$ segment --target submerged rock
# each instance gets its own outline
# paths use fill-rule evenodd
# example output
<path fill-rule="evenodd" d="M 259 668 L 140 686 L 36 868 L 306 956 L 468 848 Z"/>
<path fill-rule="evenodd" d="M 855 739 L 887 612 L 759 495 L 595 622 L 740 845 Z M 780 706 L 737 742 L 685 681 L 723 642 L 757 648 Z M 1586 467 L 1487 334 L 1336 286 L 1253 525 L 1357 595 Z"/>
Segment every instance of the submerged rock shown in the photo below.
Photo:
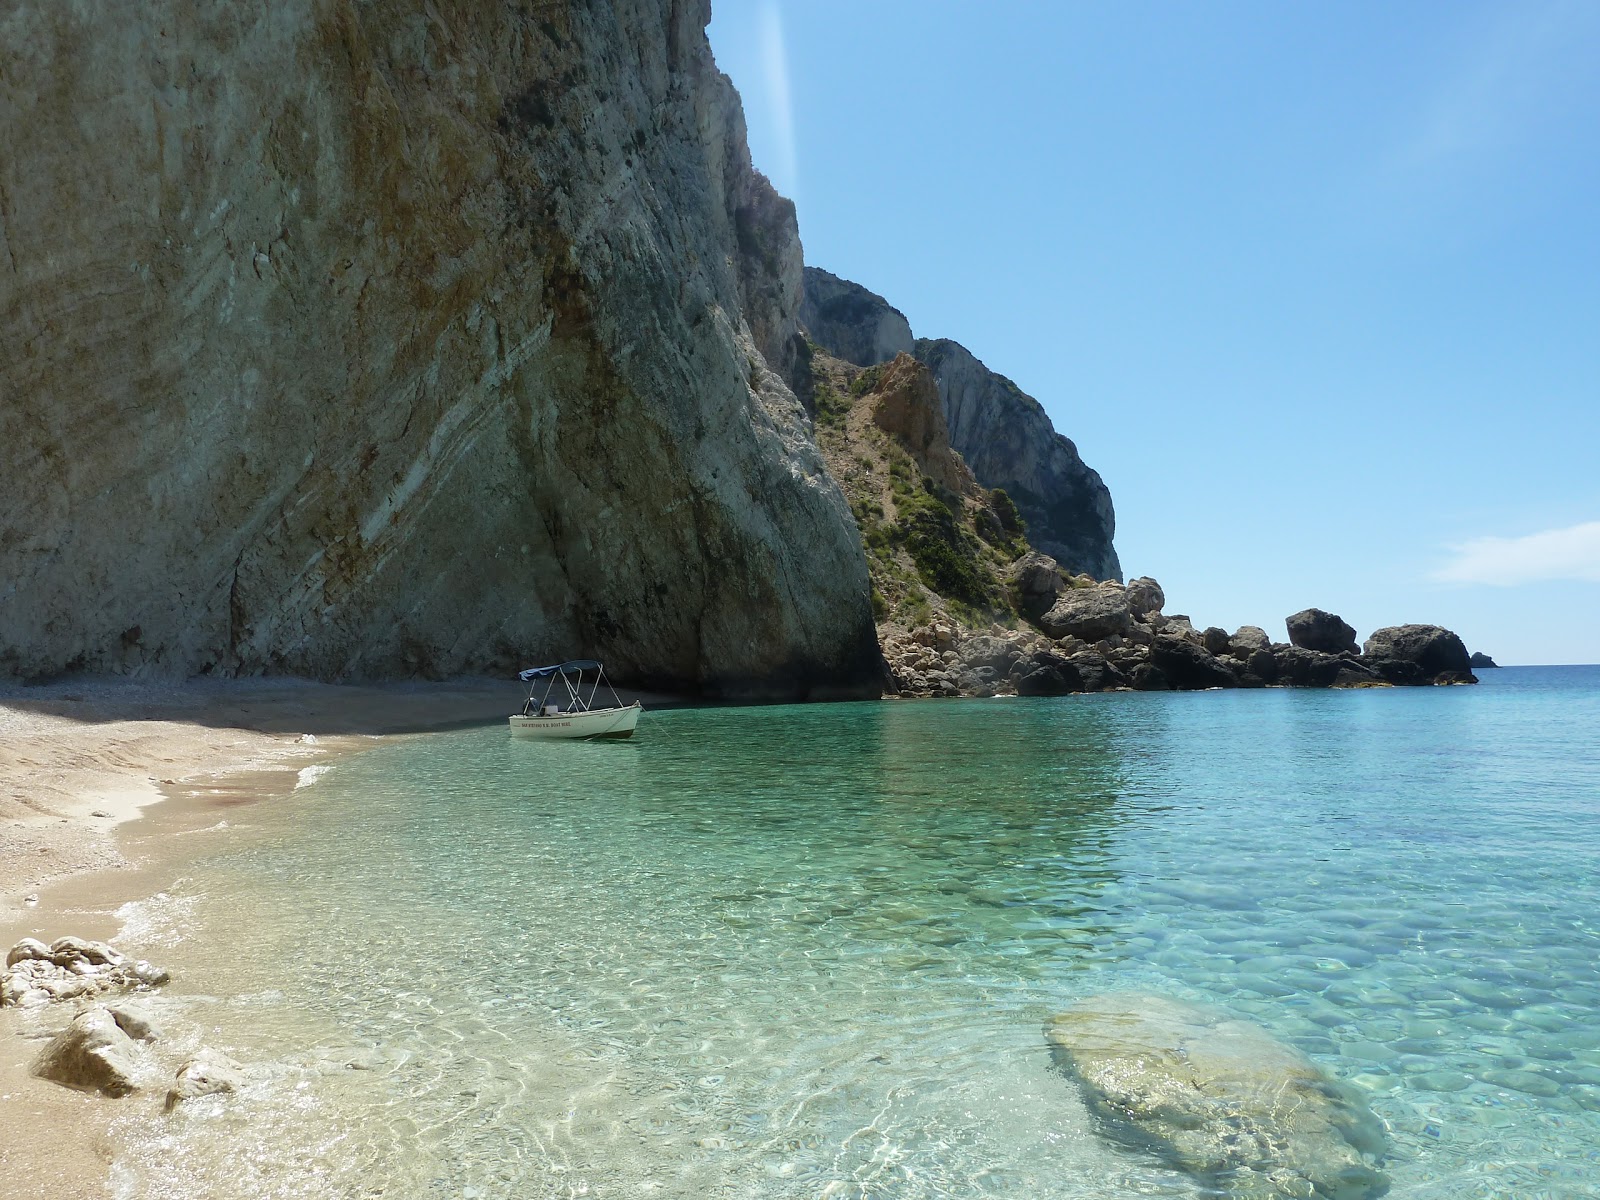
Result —
<path fill-rule="evenodd" d="M 180 1066 L 176 1074 L 176 1079 L 166 1096 L 164 1108 L 169 1112 L 183 1101 L 205 1095 L 236 1092 L 244 1084 L 244 1077 L 240 1066 L 226 1056 L 214 1051 L 204 1050 Z"/>
<path fill-rule="evenodd" d="M 34 1073 L 38 1076 L 69 1087 L 100 1092 L 111 1097 L 122 1097 L 137 1090 L 135 1044 L 106 1008 L 92 1008 L 78 1015 L 68 1027 L 49 1044 L 34 1065 Z"/>
<path fill-rule="evenodd" d="M 1057 1064 L 1077 1083 L 1088 1105 L 1117 1137 L 1154 1152 L 1221 1194 L 1245 1200 L 1368 1200 L 1388 1191 L 1388 1179 L 1376 1166 L 1386 1147 L 1382 1123 L 1353 1092 L 1328 1077 L 1306 1057 L 1257 1026 L 1222 1013 L 1159 996 L 1126 994 L 1096 997 L 1079 1002 L 1047 1023 L 1045 1032 Z"/>

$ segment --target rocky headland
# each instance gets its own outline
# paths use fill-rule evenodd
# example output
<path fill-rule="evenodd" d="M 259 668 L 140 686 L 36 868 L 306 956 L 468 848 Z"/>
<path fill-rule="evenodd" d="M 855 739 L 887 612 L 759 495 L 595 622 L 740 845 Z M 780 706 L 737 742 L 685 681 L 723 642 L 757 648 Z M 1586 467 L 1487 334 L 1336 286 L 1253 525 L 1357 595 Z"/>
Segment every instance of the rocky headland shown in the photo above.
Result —
<path fill-rule="evenodd" d="M 846 493 L 866 551 L 879 638 L 887 667 L 886 691 L 901 696 L 1055 695 L 1113 690 L 1189 690 L 1240 687 L 1367 687 L 1476 682 L 1459 637 L 1437 626 L 1408 625 L 1379 629 L 1358 647 L 1355 630 L 1334 614 L 1311 608 L 1286 617 L 1283 641 L 1252 625 L 1232 631 L 1196 627 L 1187 616 L 1165 614 L 1166 596 L 1158 582 L 1146 576 L 1127 583 L 1072 570 L 1040 549 L 1024 513 L 1004 488 L 984 487 L 953 442 L 946 399 L 932 367 L 903 349 L 888 361 L 863 367 L 810 344 L 803 392 L 814 410 L 817 441 L 831 473 Z"/>

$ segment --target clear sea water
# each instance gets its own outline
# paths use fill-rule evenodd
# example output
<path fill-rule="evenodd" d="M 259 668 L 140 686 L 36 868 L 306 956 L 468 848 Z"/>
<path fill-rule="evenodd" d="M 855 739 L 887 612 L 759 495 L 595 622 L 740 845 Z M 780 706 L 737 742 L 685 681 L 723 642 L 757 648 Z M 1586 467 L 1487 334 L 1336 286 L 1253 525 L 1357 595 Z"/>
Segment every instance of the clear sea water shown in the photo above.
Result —
<path fill-rule="evenodd" d="M 130 933 L 181 973 L 160 1003 L 177 1038 L 222 1047 L 251 1068 L 242 1096 L 193 1102 L 160 1123 L 130 1111 L 115 1175 L 122 1196 L 359 1197 L 1123 1198 L 1207 1195 L 1193 1180 L 1105 1138 L 1046 1052 L 1041 1023 L 1073 999 L 1131 989 L 1216 1004 L 1264 1026 L 1361 1090 L 1389 1127 L 1391 1196 L 1408 1200 L 1600 1197 L 1600 668 L 1506 668 L 1474 688 L 1142 694 L 649 712 L 632 743 L 552 745 L 513 741 L 501 726 L 429 736 L 346 761 L 269 811 L 249 810 L 258 831 L 137 912 Z"/>

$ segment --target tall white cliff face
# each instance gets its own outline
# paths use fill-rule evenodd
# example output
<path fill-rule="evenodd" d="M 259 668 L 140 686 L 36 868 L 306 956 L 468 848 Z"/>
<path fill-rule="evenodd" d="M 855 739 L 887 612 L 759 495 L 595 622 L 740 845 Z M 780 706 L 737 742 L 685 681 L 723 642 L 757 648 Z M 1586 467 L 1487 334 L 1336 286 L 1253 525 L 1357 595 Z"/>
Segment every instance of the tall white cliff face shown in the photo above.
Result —
<path fill-rule="evenodd" d="M 0 15 L 7 65 L 0 77 L 0 506 L 0 674 L 32 676 L 76 668 L 162 673 L 287 671 L 331 678 L 454 673 L 579 652 L 603 655 L 622 675 L 661 685 L 774 696 L 874 690 L 878 669 L 865 566 L 854 525 L 782 377 L 794 357 L 802 271 L 793 211 L 750 166 L 738 98 L 709 56 L 705 0 L 618 0 L 586 6 L 485 4 L 462 0 L 295 0 L 257 5 L 208 0 L 94 6 L 27 0 Z"/>

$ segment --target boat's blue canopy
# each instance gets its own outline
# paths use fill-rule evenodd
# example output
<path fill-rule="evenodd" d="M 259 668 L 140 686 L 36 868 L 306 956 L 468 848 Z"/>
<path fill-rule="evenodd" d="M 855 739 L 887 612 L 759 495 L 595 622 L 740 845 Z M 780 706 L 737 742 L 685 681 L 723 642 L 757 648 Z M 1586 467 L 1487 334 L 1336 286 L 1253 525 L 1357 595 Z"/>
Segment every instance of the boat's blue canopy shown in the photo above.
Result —
<path fill-rule="evenodd" d="M 595 660 L 572 660 L 560 664 L 531 668 L 519 672 L 518 678 L 525 682 L 549 677 L 557 673 L 579 672 L 587 670 L 599 670 L 603 664 Z"/>

